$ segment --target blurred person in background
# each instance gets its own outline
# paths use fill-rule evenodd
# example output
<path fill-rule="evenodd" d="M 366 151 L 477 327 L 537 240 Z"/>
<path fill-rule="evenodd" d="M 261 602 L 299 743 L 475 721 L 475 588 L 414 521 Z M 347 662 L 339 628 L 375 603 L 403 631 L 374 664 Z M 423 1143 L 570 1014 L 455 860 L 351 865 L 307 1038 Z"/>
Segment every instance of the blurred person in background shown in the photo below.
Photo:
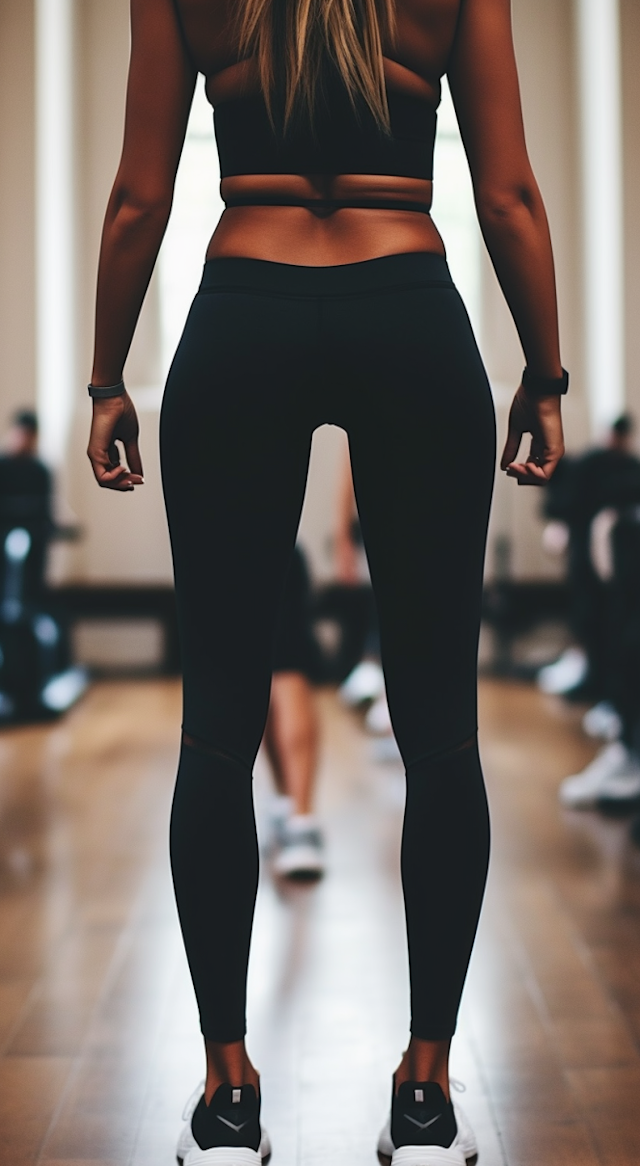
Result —
<path fill-rule="evenodd" d="M 396 760 L 400 756 L 394 739 L 380 658 L 380 637 L 375 604 L 371 604 L 363 656 L 339 687 L 339 697 L 347 707 L 365 711 L 365 727 L 374 736 L 373 759 L 380 761 Z M 339 472 L 334 532 L 334 556 L 336 581 L 346 587 L 361 586 L 365 580 L 370 586 L 370 578 L 364 550 L 355 497 L 348 446 L 344 452 Z"/>
<path fill-rule="evenodd" d="M 607 508 L 618 508 L 640 502 L 640 461 L 632 451 L 633 419 L 626 413 L 611 424 L 604 446 L 589 450 L 581 456 L 564 458 L 549 487 L 545 500 L 545 513 L 552 521 L 545 533 L 545 544 L 558 552 L 566 551 L 570 627 L 579 649 L 571 648 L 553 665 L 541 670 L 539 681 L 544 691 L 563 695 L 576 700 L 590 700 L 594 703 L 607 702 L 608 635 L 607 630 L 607 588 L 595 568 L 591 552 L 592 524 L 597 514 Z M 594 724 L 607 718 L 606 704 L 591 717 Z"/>
<path fill-rule="evenodd" d="M 184 733 L 171 825 L 172 866 L 179 913 L 205 1040 L 208 1076 L 178 1149 L 188 1166 L 258 1166 L 270 1150 L 260 1125 L 260 1083 L 245 1046 L 246 973 L 259 869 L 250 775 L 267 716 L 277 614 L 301 514 L 312 431 L 329 420 L 347 430 L 360 519 L 375 592 L 390 713 L 408 776 L 402 862 L 411 985 L 411 1038 L 394 1075 L 391 1119 L 379 1142 L 380 1152 L 413 1166 L 460 1166 L 477 1152 L 475 1137 L 449 1097 L 449 1051 L 484 892 L 489 850 L 488 812 L 476 735 L 476 672 L 484 555 L 495 458 L 495 426 L 490 388 L 464 307 L 451 281 L 440 236 L 431 218 L 433 148 L 441 77 L 446 71 L 468 155 L 481 227 L 521 339 L 527 365 L 512 405 L 501 469 L 525 486 L 546 484 L 563 452 L 560 398 L 569 383 L 560 361 L 553 260 L 546 215 L 525 147 L 508 0 L 369 0 L 362 5 L 315 0 L 310 12 L 303 0 L 132 0 L 132 46 L 123 155 L 106 216 L 99 268 L 89 456 L 99 485 L 124 493 L 143 484 L 136 413 L 122 379 L 124 364 L 166 224 L 198 70 L 215 111 L 225 210 L 211 240 L 202 282 L 169 374 L 162 415 L 163 480 L 172 542 L 184 677 Z M 533 435 L 528 453 L 518 457 L 524 433 Z"/>
<path fill-rule="evenodd" d="M 604 737 L 608 742 L 582 772 L 567 777 L 561 784 L 558 797 L 565 806 L 576 808 L 623 806 L 640 798 L 640 503 L 605 508 L 598 513 L 591 524 L 591 564 L 602 588 L 602 654 L 604 670 L 604 700 L 585 715 L 583 724 L 589 736 Z"/>
<path fill-rule="evenodd" d="M 273 869 L 277 875 L 298 879 L 318 879 L 324 871 L 324 846 L 321 828 L 313 812 L 318 762 L 318 720 L 311 681 L 318 672 L 318 652 L 311 625 L 309 575 L 303 551 L 297 545 L 286 578 L 277 634 L 269 708 L 264 740 L 278 794 L 272 812 L 274 850 Z"/>
<path fill-rule="evenodd" d="M 40 719 L 63 713 L 81 696 L 87 686 L 88 678 L 84 669 L 72 666 L 71 647 L 65 615 L 56 611 L 46 586 L 47 553 L 52 537 L 76 537 L 76 527 L 55 527 L 52 515 L 52 479 L 48 469 L 37 456 L 38 422 L 33 410 L 20 410 L 14 416 L 0 461 L 0 721 L 7 723 L 28 719 Z"/>
<path fill-rule="evenodd" d="M 4 547 L 7 536 L 14 529 L 25 529 L 30 537 L 30 547 L 25 561 L 21 587 L 21 602 L 36 603 L 41 598 L 45 585 L 47 547 L 53 530 L 52 511 L 52 479 L 49 471 L 37 454 L 38 432 L 37 416 L 32 410 L 24 409 L 15 413 L 4 444 L 4 451 L 0 456 L 0 545 Z M 4 594 L 7 559 L 4 553 L 0 559 L 0 592 Z"/>
<path fill-rule="evenodd" d="M 335 582 L 349 588 L 359 587 L 364 584 L 370 588 L 370 577 L 364 549 L 354 490 L 349 448 L 345 447 L 339 467 L 333 540 Z M 363 659 L 355 666 L 343 682 L 339 690 L 340 699 L 349 707 L 357 708 L 384 697 L 384 679 L 380 661 L 379 629 L 373 609 L 365 637 Z"/>
<path fill-rule="evenodd" d="M 590 698 L 596 702 L 583 719 L 587 735 L 606 738 L 607 743 L 585 769 L 564 779 L 559 789 L 559 800 L 567 807 L 588 807 L 602 803 L 625 803 L 640 796 L 639 726 L 640 706 L 640 658 L 636 646 L 640 624 L 640 550 L 637 515 L 640 504 L 640 461 L 631 448 L 635 422 L 626 413 L 612 423 L 604 446 L 562 461 L 548 491 L 545 510 L 555 526 L 554 537 L 558 547 L 567 546 L 570 627 L 584 655 L 585 666 L 581 680 L 566 687 L 561 680 L 571 672 L 570 652 L 540 674 L 541 688 L 576 699 Z"/>

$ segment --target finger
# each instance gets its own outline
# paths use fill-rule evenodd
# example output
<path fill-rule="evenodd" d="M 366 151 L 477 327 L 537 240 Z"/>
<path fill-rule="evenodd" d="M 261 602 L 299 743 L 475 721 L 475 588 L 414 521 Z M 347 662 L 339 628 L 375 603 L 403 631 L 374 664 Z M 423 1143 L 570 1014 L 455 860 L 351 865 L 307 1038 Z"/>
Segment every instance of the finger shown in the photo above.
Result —
<path fill-rule="evenodd" d="M 143 478 L 139 475 L 132 474 L 123 466 L 102 475 L 99 484 L 104 487 L 117 490 L 132 490 L 135 486 L 144 484 Z"/>
<path fill-rule="evenodd" d="M 102 463 L 94 464 L 93 467 L 96 480 L 100 486 L 108 486 L 112 488 L 117 485 L 121 484 L 128 475 L 127 467 L 122 465 L 116 466 L 106 465 Z"/>
<path fill-rule="evenodd" d="M 105 463 L 104 456 L 96 457 L 89 454 L 95 479 L 102 488 L 121 490 L 131 490 L 136 485 L 142 484 L 142 480 L 139 475 L 132 475 L 124 465 L 112 466 Z"/>
<path fill-rule="evenodd" d="M 131 475 L 134 475 L 140 479 L 139 484 L 143 484 L 143 467 L 137 438 L 124 442 L 124 446 L 127 460 Z"/>
<path fill-rule="evenodd" d="M 509 465 L 514 462 L 519 450 L 522 438 L 522 433 L 517 429 L 510 426 L 507 437 L 500 464 L 502 470 L 506 470 Z"/>
<path fill-rule="evenodd" d="M 544 486 L 548 483 L 548 478 L 543 467 L 532 462 L 528 461 L 525 463 L 513 463 L 507 468 L 506 472 L 507 476 L 515 478 L 519 485 L 531 485 Z"/>
<path fill-rule="evenodd" d="M 108 454 L 109 462 L 112 467 L 119 466 L 121 462 L 120 452 L 115 441 L 110 443 L 108 450 Z"/>
<path fill-rule="evenodd" d="M 544 468 L 547 479 L 550 479 L 553 475 L 563 455 L 563 452 L 555 452 L 548 453 L 544 463 Z"/>
<path fill-rule="evenodd" d="M 118 492 L 132 492 L 135 486 L 143 484 L 142 480 L 139 476 L 133 477 L 125 470 L 120 476 L 112 480 L 103 478 L 100 482 L 101 487 Z"/>

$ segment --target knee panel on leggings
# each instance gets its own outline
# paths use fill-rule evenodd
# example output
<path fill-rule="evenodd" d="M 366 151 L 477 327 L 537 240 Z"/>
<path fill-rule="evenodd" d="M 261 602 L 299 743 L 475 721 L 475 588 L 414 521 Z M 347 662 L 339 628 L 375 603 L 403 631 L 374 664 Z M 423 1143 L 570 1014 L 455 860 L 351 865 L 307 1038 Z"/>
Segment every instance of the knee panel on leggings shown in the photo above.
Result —
<path fill-rule="evenodd" d="M 489 823 L 487 802 L 476 738 L 455 749 L 417 762 L 407 769 L 407 795 L 402 845 L 402 874 L 408 938 L 411 986 L 412 1034 L 425 1040 L 441 1040 L 453 1036 L 462 991 L 478 921 L 485 886 L 489 854 Z"/>

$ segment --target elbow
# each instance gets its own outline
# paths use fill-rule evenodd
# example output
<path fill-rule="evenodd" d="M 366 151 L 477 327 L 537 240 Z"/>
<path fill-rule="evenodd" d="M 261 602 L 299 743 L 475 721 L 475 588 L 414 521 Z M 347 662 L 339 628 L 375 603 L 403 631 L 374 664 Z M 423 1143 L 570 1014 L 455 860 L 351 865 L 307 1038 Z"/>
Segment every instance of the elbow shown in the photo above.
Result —
<path fill-rule="evenodd" d="M 110 216 L 113 227 L 117 234 L 128 236 L 132 233 L 136 233 L 165 229 L 170 214 L 172 202 L 172 191 L 158 190 L 137 191 L 116 187 L 113 192 L 110 209 Z"/>
<path fill-rule="evenodd" d="M 476 200 L 479 219 L 484 229 L 513 231 L 519 225 L 536 217 L 540 203 L 540 197 L 538 189 L 534 182 L 522 182 L 507 186 L 485 188 L 477 192 Z"/>

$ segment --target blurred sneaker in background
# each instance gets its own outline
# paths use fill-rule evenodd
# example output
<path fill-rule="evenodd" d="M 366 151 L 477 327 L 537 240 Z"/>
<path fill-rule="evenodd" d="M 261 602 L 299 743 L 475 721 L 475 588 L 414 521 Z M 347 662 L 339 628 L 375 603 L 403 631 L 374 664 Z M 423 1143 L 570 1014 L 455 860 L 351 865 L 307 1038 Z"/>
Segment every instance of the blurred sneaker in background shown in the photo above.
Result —
<path fill-rule="evenodd" d="M 317 818 L 310 814 L 288 816 L 282 827 L 273 864 L 274 873 L 279 876 L 302 881 L 318 880 L 324 874 L 324 845 L 323 836 Z"/>
<path fill-rule="evenodd" d="M 382 669 L 379 664 L 372 660 L 363 660 L 352 671 L 338 690 L 339 700 L 348 707 L 355 708 L 375 700 L 384 693 L 384 679 Z"/>
<path fill-rule="evenodd" d="M 268 831 L 266 850 L 272 854 L 280 846 L 287 822 L 294 812 L 294 799 L 284 794 L 275 793 L 270 798 L 267 811 Z"/>
<path fill-rule="evenodd" d="M 558 793 L 561 804 L 569 808 L 585 808 L 596 806 L 601 802 L 619 802 L 632 801 L 640 797 L 640 763 L 621 741 L 615 741 L 606 746 L 581 773 L 567 777 L 561 784 Z"/>
<path fill-rule="evenodd" d="M 607 701 L 600 701 L 585 714 L 582 723 L 584 731 L 589 737 L 611 741 L 618 740 L 622 731 L 622 721 L 611 703 Z"/>
<path fill-rule="evenodd" d="M 393 733 L 392 727 L 386 695 L 384 692 L 373 703 L 368 710 L 365 719 L 365 725 L 368 731 L 374 735 L 379 736 L 387 736 Z"/>
<path fill-rule="evenodd" d="M 556 662 L 539 670 L 537 677 L 538 687 L 545 693 L 551 695 L 562 695 L 582 685 L 587 678 L 588 664 L 586 655 L 579 647 L 572 647 L 565 650 Z"/>

